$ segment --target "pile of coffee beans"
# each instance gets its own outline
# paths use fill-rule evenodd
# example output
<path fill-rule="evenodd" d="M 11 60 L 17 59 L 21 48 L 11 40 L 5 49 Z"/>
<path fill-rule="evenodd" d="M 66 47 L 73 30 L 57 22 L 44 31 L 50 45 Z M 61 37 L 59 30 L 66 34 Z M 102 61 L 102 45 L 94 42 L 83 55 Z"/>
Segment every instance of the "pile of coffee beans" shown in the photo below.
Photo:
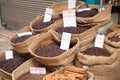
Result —
<path fill-rule="evenodd" d="M 37 29 L 35 30 L 45 28 L 49 26 L 54 23 L 53 21 L 49 21 L 47 22 L 43 22 L 33 27 L 33 29 Z"/>
<path fill-rule="evenodd" d="M 98 9 L 92 8 L 94 9 L 92 9 L 88 11 L 76 12 L 76 16 L 78 17 L 82 17 L 86 18 L 87 17 L 91 17 L 95 16 L 98 12 Z"/>
<path fill-rule="evenodd" d="M 82 52 L 83 54 L 88 55 L 101 56 L 110 56 L 110 54 L 107 50 L 100 48 L 96 47 L 92 47 L 90 48 L 89 48 Z"/>
<path fill-rule="evenodd" d="M 62 32 L 66 32 L 74 34 L 79 34 L 89 29 L 90 28 L 84 27 L 63 27 L 58 29 L 55 31 L 62 34 Z"/>
<path fill-rule="evenodd" d="M 33 74 L 27 73 L 29 74 L 26 74 L 19 79 L 20 80 L 43 80 L 44 75 L 40 74 Z"/>
<path fill-rule="evenodd" d="M 107 38 L 111 41 L 119 42 L 120 40 L 120 36 L 115 36 Z"/>
<path fill-rule="evenodd" d="M 23 63 L 27 60 L 29 59 L 27 58 L 22 56 L 16 55 L 14 55 L 14 58 L 2 61 L 0 61 L 0 69 L 1 69 L 9 73 L 13 73 L 11 72 L 13 71 Z"/>
<path fill-rule="evenodd" d="M 66 51 L 61 49 L 60 50 L 60 45 L 56 43 L 54 43 L 47 46 L 41 47 L 40 47 L 35 50 L 35 54 L 37 54 L 39 56 L 48 57 L 52 57 L 57 56 L 63 53 L 64 52 Z"/>
<path fill-rule="evenodd" d="M 12 40 L 13 43 L 16 44 L 24 41 L 31 37 L 33 35 L 24 35 L 26 36 L 17 37 L 17 38 Z"/>

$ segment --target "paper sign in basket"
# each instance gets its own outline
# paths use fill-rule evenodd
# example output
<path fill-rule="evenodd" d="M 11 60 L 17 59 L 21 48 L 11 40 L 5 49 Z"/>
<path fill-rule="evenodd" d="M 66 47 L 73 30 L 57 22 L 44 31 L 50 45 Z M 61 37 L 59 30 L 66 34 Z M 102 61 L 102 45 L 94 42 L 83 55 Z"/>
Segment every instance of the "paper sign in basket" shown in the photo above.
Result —
<path fill-rule="evenodd" d="M 75 10 L 67 10 L 63 11 L 63 19 L 64 27 L 68 27 L 72 26 L 73 27 L 77 27 L 76 22 Z"/>

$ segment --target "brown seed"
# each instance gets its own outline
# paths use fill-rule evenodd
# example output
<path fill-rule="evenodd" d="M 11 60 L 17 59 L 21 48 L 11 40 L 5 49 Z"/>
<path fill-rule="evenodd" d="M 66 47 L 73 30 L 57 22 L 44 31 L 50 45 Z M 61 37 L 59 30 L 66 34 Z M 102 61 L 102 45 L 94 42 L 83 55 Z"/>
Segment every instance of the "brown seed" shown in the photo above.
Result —
<path fill-rule="evenodd" d="M 17 38 L 11 41 L 15 44 L 16 44 L 24 41 L 31 37 L 33 35 L 24 35 L 26 36 L 17 37 Z"/>
<path fill-rule="evenodd" d="M 96 9 L 91 9 L 90 11 L 86 11 L 78 12 L 76 14 L 77 17 L 84 17 L 84 18 L 88 17 L 92 17 L 98 13 L 98 10 Z"/>
<path fill-rule="evenodd" d="M 55 22 L 52 21 L 48 21 L 50 22 L 43 22 L 33 27 L 33 29 L 41 29 L 49 26 Z"/>
<path fill-rule="evenodd" d="M 0 69 L 1 69 L 7 72 L 12 73 L 13 69 L 14 70 L 23 63 L 27 60 L 29 59 L 27 58 L 22 56 L 16 55 L 15 55 L 13 59 L 3 60 L 5 61 L 0 61 Z"/>
<path fill-rule="evenodd" d="M 92 47 L 90 48 L 89 48 L 82 52 L 84 54 L 89 55 L 102 56 L 110 56 L 110 54 L 107 50 L 100 48 L 96 47 Z"/>
<path fill-rule="evenodd" d="M 120 40 L 119 36 L 115 36 L 107 38 L 111 41 L 119 42 Z"/>
<path fill-rule="evenodd" d="M 19 79 L 20 80 L 43 80 L 44 75 L 40 74 L 33 74 L 27 73 L 29 74 L 26 74 Z"/>
<path fill-rule="evenodd" d="M 62 32 L 66 32 L 74 34 L 79 34 L 89 29 L 90 28 L 82 27 L 63 27 L 58 29 L 55 31 L 62 34 Z"/>

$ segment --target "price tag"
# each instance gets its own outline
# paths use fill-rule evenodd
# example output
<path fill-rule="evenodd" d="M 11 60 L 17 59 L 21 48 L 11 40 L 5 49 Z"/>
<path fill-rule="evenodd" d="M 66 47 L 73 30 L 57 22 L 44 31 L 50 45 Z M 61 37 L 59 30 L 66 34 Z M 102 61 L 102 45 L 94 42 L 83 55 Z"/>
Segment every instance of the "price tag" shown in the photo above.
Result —
<path fill-rule="evenodd" d="M 33 74 L 46 74 L 46 68 L 42 67 L 30 67 L 30 73 Z"/>
<path fill-rule="evenodd" d="M 18 37 L 24 36 L 27 35 L 32 35 L 32 32 L 24 32 L 22 33 L 18 33 Z"/>
<path fill-rule="evenodd" d="M 69 33 L 63 32 L 62 37 L 61 44 L 60 45 L 60 49 L 66 50 L 70 49 L 69 48 L 71 37 L 71 33 Z"/>
<path fill-rule="evenodd" d="M 63 12 L 63 17 L 64 27 L 69 27 L 70 26 L 77 27 L 76 22 L 75 10 L 66 10 L 64 11 Z"/>
<path fill-rule="evenodd" d="M 13 51 L 5 51 L 5 56 L 6 60 L 14 58 L 13 57 Z"/>
<path fill-rule="evenodd" d="M 103 47 L 104 41 L 104 37 L 106 36 L 97 34 L 96 37 L 94 47 L 104 48 Z"/>
<path fill-rule="evenodd" d="M 71 9 L 76 7 L 76 0 L 68 0 L 68 8 Z"/>
<path fill-rule="evenodd" d="M 45 13 L 45 14 L 43 22 L 46 22 L 51 21 L 53 10 L 54 9 L 46 8 Z"/>
<path fill-rule="evenodd" d="M 78 9 L 78 12 L 86 11 L 90 11 L 92 9 L 88 8 L 84 8 L 82 9 Z"/>

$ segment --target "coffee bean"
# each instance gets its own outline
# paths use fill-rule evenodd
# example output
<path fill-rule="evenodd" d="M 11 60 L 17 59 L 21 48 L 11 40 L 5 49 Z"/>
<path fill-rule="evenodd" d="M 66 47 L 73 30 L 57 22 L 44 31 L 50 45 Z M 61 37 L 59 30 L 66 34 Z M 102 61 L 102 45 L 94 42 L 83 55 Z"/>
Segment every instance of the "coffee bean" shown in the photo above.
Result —
<path fill-rule="evenodd" d="M 2 61 L 0 61 L 0 69 L 1 69 L 7 72 L 12 73 L 12 71 L 13 71 L 19 66 L 27 60 L 29 59 L 27 58 L 22 56 L 16 55 L 15 54 L 14 58 Z"/>
<path fill-rule="evenodd" d="M 107 50 L 100 48 L 96 47 L 92 47 L 90 48 L 89 48 L 82 52 L 83 54 L 88 55 L 101 56 L 110 56 L 110 54 Z"/>
<path fill-rule="evenodd" d="M 120 40 L 119 36 L 115 36 L 107 38 L 111 41 L 119 42 Z"/>
<path fill-rule="evenodd" d="M 39 56 L 48 57 L 52 57 L 57 56 L 63 53 L 64 52 L 66 51 L 61 49 L 60 50 L 60 46 L 58 44 L 54 43 L 47 46 L 41 47 L 40 47 L 35 50 L 35 54 L 37 54 Z"/>
<path fill-rule="evenodd" d="M 66 32 L 74 34 L 79 34 L 89 29 L 90 28 L 82 27 L 63 27 L 58 29 L 55 31 L 62 34 L 62 32 Z"/>
<path fill-rule="evenodd" d="M 76 16 L 78 17 L 82 17 L 86 18 L 87 17 L 91 17 L 95 16 L 98 12 L 98 10 L 96 9 L 90 9 L 92 10 L 88 11 L 76 12 Z"/>
<path fill-rule="evenodd" d="M 19 79 L 20 80 L 43 80 L 44 75 L 40 74 L 33 74 L 27 73 L 29 74 L 26 74 Z"/>
<path fill-rule="evenodd" d="M 33 35 L 24 35 L 26 36 L 17 37 L 17 38 L 12 40 L 13 43 L 16 44 L 24 41 L 31 37 Z"/>
<path fill-rule="evenodd" d="M 49 26 L 54 23 L 53 21 L 49 21 L 47 22 L 43 22 L 39 24 L 34 26 L 33 29 L 40 29 L 45 28 Z"/>

